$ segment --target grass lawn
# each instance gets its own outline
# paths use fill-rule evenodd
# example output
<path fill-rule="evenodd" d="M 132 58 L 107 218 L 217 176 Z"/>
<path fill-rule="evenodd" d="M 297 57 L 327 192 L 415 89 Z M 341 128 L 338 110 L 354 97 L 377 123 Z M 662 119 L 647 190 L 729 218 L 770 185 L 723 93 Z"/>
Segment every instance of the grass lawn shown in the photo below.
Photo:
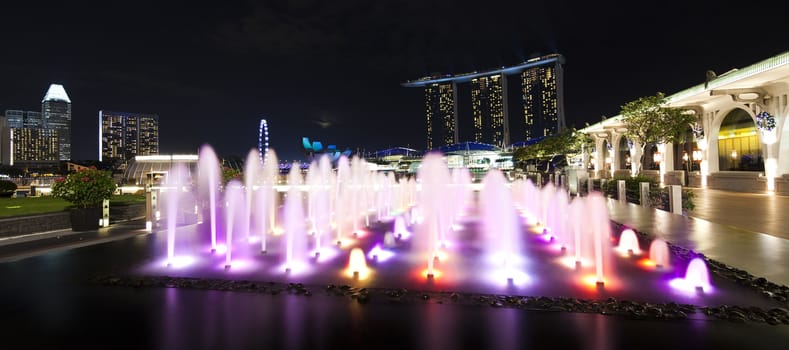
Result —
<path fill-rule="evenodd" d="M 68 209 L 72 204 L 62 199 L 49 196 L 43 196 L 41 197 L 9 198 L 0 198 L 0 218 L 27 215 L 47 213 L 62 211 Z M 111 197 L 110 206 L 120 206 L 134 204 L 145 204 L 145 199 L 144 195 L 122 195 Z"/>

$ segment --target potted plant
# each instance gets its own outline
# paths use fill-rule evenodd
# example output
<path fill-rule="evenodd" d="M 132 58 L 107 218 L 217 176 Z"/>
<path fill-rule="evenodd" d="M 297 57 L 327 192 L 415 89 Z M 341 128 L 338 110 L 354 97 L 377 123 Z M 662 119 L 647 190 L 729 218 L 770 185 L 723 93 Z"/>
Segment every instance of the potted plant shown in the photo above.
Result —
<path fill-rule="evenodd" d="M 109 199 L 116 189 L 116 186 L 109 172 L 98 170 L 94 167 L 83 169 L 56 180 L 52 187 L 52 195 L 59 198 L 62 198 L 72 203 L 74 207 L 71 210 L 71 218 L 72 230 L 77 231 L 96 230 L 99 226 L 99 220 L 101 216 L 101 204 L 104 199 Z"/>
<path fill-rule="evenodd" d="M 16 191 L 17 187 L 17 186 L 14 182 L 6 180 L 0 180 L 0 198 L 5 197 L 12 197 Z"/>

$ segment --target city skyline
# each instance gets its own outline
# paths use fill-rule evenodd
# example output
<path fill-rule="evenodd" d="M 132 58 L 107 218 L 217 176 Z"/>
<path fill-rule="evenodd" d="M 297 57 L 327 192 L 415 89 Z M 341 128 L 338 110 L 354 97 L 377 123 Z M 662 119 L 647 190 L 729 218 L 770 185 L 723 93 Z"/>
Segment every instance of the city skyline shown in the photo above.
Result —
<path fill-rule="evenodd" d="M 161 153 L 194 153 L 203 142 L 214 146 L 219 154 L 243 156 L 257 145 L 258 120 L 265 118 L 269 122 L 271 145 L 284 160 L 301 158 L 301 137 L 319 139 L 369 151 L 397 146 L 423 148 L 425 143 L 424 92 L 399 86 L 402 81 L 436 72 L 456 73 L 516 64 L 537 56 L 560 52 L 568 61 L 564 66 L 566 126 L 579 128 L 617 114 L 622 104 L 659 91 L 670 94 L 704 81 L 707 69 L 720 73 L 787 51 L 778 34 L 789 32 L 789 24 L 774 11 L 764 11 L 756 18 L 744 20 L 736 10 L 714 2 L 663 4 L 641 10 L 637 4 L 490 3 L 454 2 L 375 2 L 350 1 L 337 4 L 298 1 L 232 3 L 215 8 L 185 7 L 169 4 L 123 6 L 110 3 L 87 9 L 63 3 L 31 5 L 14 3 L 0 17 L 5 56 L 0 68 L 0 109 L 34 110 L 43 89 L 51 83 L 63 84 L 72 100 L 73 159 L 95 159 L 97 155 L 96 114 L 99 110 L 141 111 L 161 116 Z M 129 26 L 132 20 L 150 23 L 146 26 Z M 183 125 L 190 125 L 190 132 L 183 133 Z"/>

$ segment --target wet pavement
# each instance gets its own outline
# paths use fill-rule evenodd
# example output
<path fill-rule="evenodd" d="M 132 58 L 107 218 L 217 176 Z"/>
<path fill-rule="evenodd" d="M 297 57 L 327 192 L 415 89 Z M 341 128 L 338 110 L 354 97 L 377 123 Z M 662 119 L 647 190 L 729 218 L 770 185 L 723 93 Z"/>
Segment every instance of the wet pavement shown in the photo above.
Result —
<path fill-rule="evenodd" d="M 775 283 L 789 286 L 789 240 L 780 237 L 787 230 L 787 226 L 779 226 L 788 219 L 781 213 L 789 213 L 789 197 L 713 191 L 707 194 L 699 194 L 697 198 L 697 209 L 689 216 L 679 215 L 656 209 L 646 208 L 633 204 L 624 204 L 609 198 L 609 212 L 612 220 L 631 227 L 679 246 L 696 251 L 725 264 L 743 269 L 756 276 L 763 277 Z"/>

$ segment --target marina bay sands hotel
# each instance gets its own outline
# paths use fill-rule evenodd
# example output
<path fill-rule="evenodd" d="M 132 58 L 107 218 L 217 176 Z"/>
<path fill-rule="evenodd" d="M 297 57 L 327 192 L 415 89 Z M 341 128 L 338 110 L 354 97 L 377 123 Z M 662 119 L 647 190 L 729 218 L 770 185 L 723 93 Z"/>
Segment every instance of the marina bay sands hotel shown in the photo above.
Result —
<path fill-rule="evenodd" d="M 490 144 L 501 147 L 507 147 L 513 143 L 552 135 L 565 127 L 563 88 L 563 68 L 564 58 L 559 53 L 530 59 L 519 65 L 484 71 L 452 75 L 434 75 L 402 83 L 406 87 L 424 87 L 427 129 L 427 149 L 468 141 Z"/>

